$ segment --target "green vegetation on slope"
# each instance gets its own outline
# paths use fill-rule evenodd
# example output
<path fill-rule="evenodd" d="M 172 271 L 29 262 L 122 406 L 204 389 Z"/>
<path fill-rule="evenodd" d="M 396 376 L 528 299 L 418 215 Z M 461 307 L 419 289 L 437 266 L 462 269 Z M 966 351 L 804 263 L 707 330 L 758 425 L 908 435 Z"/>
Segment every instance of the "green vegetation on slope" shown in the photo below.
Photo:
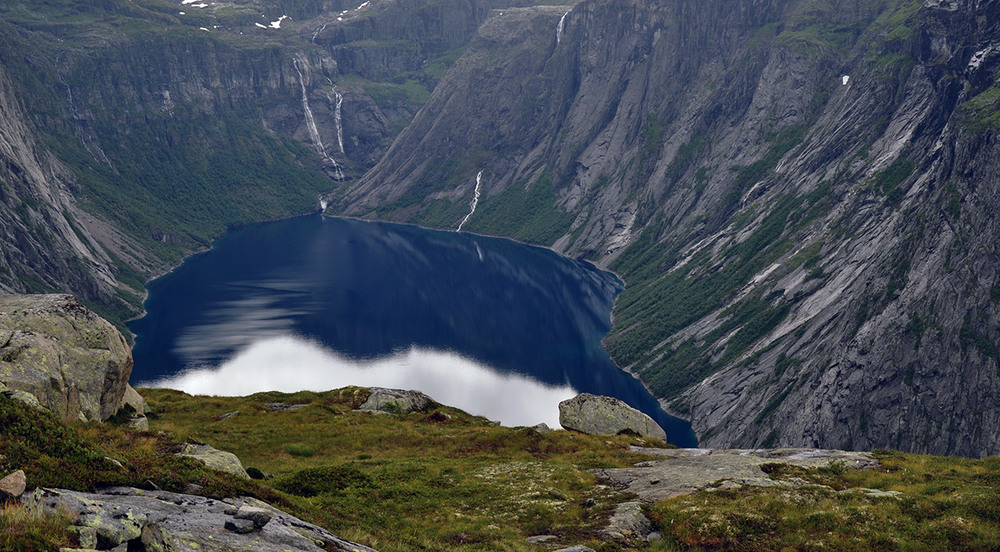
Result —
<path fill-rule="evenodd" d="M 474 215 L 469 220 L 464 228 L 471 231 L 494 235 L 500 235 L 540 244 L 550 245 L 567 232 L 574 219 L 573 215 L 559 210 L 555 205 L 556 199 L 553 182 L 548 173 L 544 173 L 528 186 L 523 183 L 515 183 L 496 196 L 485 200 L 481 200 Z"/>
<path fill-rule="evenodd" d="M 535 550 L 523 539 L 535 534 L 552 534 L 597 546 L 593 539 L 613 507 L 614 491 L 597 486 L 588 468 L 625 467 L 644 458 L 627 449 L 638 440 L 628 437 L 596 437 L 561 431 L 543 435 L 521 428 L 499 427 L 484 419 L 441 405 L 426 413 L 378 415 L 353 411 L 369 397 L 367 389 L 347 388 L 324 393 L 263 393 L 244 398 L 194 397 L 175 391 L 158 389 L 141 390 L 159 414 L 152 424 L 154 431 L 166 431 L 185 440 L 203 441 L 236 454 L 248 466 L 274 475 L 263 483 L 300 498 L 301 510 L 293 512 L 346 538 L 372 546 L 382 552 L 424 550 Z M 300 410 L 273 412 L 262 405 L 272 402 L 310 405 Z M 240 415 L 220 420 L 222 414 L 238 410 Z M 587 499 L 594 499 L 594 506 L 585 506 Z M 452 418 L 443 422 L 441 412 Z"/>
<path fill-rule="evenodd" d="M 665 540 L 653 550 L 737 550 L 746 552 L 784 550 L 883 551 L 990 551 L 1000 547 L 1000 457 L 978 460 L 912 455 L 880 450 L 874 454 L 883 465 L 875 470 L 849 470 L 837 464 L 814 470 L 775 464 L 762 466 L 774 478 L 805 481 L 810 485 L 792 491 L 786 488 L 723 490 L 686 496 L 661 502 L 648 509 Z M 884 495 L 886 491 L 900 492 L 898 496 Z"/>
<path fill-rule="evenodd" d="M 661 541 L 602 542 L 597 536 L 616 504 L 629 498 L 602 484 L 589 468 L 626 467 L 649 458 L 630 451 L 629 444 L 646 444 L 629 436 L 595 437 L 560 430 L 543 435 L 528 429 L 504 427 L 440 404 L 423 413 L 370 414 L 354 410 L 370 395 L 367 389 L 351 387 L 327 392 L 262 393 L 246 397 L 195 397 L 163 388 L 142 390 L 156 412 L 150 432 L 137 432 L 101 423 L 69 424 L 0 396 L 0 472 L 24 468 L 30 486 L 53 486 L 85 491 L 107 485 L 141 485 L 147 480 L 167 490 L 185 492 L 189 482 L 204 486 L 197 493 L 256 497 L 347 538 L 386 552 L 418 550 L 536 551 L 544 548 L 526 542 L 527 535 L 554 534 L 563 542 L 580 542 L 602 552 L 626 549 L 669 550 L 995 550 L 1000 543 L 1000 458 L 976 460 L 924 456 L 882 451 L 874 454 L 884 465 L 874 470 L 853 470 L 835 462 L 814 470 L 767 463 L 762 468 L 773 478 L 796 483 L 796 487 L 738 488 L 719 480 L 717 489 L 647 505 L 646 512 L 663 536 Z M 0 551 L 54 550 L 76 544 L 64 518 L 41 518 L 19 507 L 0 507 Z M 211 470 L 191 459 L 173 456 L 183 442 L 202 442 L 236 453 L 256 479 L 249 481 Z M 272 411 L 265 403 L 306 404 L 302 409 Z"/>

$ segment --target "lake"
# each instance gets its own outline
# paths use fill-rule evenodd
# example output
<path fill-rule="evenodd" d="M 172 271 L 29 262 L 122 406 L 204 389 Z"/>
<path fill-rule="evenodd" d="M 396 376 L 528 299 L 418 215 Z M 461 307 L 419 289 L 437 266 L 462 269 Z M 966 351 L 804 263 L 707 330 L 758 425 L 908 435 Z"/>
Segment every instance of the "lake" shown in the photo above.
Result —
<path fill-rule="evenodd" d="M 311 215 L 235 228 L 216 241 L 211 251 L 192 256 L 174 271 L 148 284 L 147 315 L 128 324 L 135 335 L 133 385 L 159 385 L 198 394 L 241 395 L 262 391 L 324 390 L 351 385 L 420 389 L 438 401 L 511 425 L 531 425 L 542 422 L 558 428 L 557 402 L 581 392 L 615 396 L 652 416 L 664 427 L 672 444 L 696 446 L 689 424 L 665 414 L 641 384 L 615 366 L 599 343 L 610 327 L 611 305 L 623 286 L 616 277 L 585 262 L 565 258 L 549 250 L 500 239 L 400 225 L 340 219 Z"/>

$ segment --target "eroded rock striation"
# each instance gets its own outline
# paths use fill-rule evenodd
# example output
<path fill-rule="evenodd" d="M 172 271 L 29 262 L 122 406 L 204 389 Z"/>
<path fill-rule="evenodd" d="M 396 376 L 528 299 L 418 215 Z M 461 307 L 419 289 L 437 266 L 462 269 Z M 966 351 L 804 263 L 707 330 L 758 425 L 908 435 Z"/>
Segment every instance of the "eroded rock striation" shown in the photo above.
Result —
<path fill-rule="evenodd" d="M 494 11 L 418 116 L 374 169 L 344 194 L 338 212 L 454 228 L 464 219 L 481 170 L 481 198 L 463 229 L 531 240 L 611 268 L 626 281 L 606 344 L 615 362 L 641 379 L 671 412 L 690 419 L 701 443 L 712 448 L 795 446 L 859 449 L 885 448 L 976 456 L 1000 453 L 1000 291 L 998 242 L 1000 223 L 993 207 L 1000 199 L 997 81 L 1000 70 L 1000 1 L 834 1 L 820 5 L 809 0 L 668 2 L 584 0 L 568 11 L 540 8 Z"/>

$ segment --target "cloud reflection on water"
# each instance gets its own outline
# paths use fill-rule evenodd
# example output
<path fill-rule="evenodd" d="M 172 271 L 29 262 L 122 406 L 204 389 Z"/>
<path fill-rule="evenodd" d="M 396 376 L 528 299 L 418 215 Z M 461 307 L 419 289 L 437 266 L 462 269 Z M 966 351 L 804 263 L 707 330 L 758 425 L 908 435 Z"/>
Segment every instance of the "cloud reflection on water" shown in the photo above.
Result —
<path fill-rule="evenodd" d="M 266 391 L 294 392 L 301 390 L 323 391 L 351 385 L 374 386 L 421 390 L 439 402 L 498 421 L 507 426 L 532 425 L 542 422 L 558 429 L 558 402 L 578 394 L 570 385 L 550 386 L 520 375 L 504 374 L 454 353 L 414 347 L 386 358 L 358 361 L 339 355 L 312 341 L 292 336 L 280 336 L 259 341 L 242 350 L 216 368 L 193 369 L 146 385 L 178 389 L 191 394 L 229 396 L 240 396 Z"/>

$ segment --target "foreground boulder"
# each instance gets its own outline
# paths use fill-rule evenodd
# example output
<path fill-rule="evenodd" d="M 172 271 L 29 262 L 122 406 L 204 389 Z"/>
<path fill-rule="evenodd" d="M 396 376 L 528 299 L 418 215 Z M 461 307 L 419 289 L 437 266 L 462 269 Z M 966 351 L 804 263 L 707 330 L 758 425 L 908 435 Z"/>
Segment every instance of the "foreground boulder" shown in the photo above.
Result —
<path fill-rule="evenodd" d="M 72 517 L 75 529 L 81 536 L 81 544 L 100 550 L 121 549 L 144 551 L 198 552 L 227 550 L 236 551 L 275 552 L 297 551 L 314 552 L 331 551 L 376 552 L 371 548 L 341 539 L 322 528 L 305 522 L 256 499 L 248 498 L 217 500 L 198 496 L 159 491 L 150 492 L 128 487 L 109 488 L 99 493 L 83 493 L 58 489 L 38 489 L 23 500 L 28 506 L 48 512 L 64 511 Z M 241 528 L 237 531 L 226 527 Z"/>
<path fill-rule="evenodd" d="M 643 437 L 666 440 L 666 433 L 653 419 L 616 398 L 583 393 L 559 403 L 560 423 L 563 428 L 593 435 L 612 435 L 627 431 L 631 431 Z"/>
<path fill-rule="evenodd" d="M 233 453 L 216 449 L 210 445 L 194 444 L 189 443 L 184 445 L 179 455 L 193 458 L 201 462 L 210 468 L 237 476 L 246 479 L 251 479 L 238 457 Z"/>
<path fill-rule="evenodd" d="M 370 387 L 371 394 L 366 402 L 359 406 L 359 410 L 366 411 L 376 411 L 396 413 L 424 412 L 436 403 L 428 396 L 420 391 Z"/>
<path fill-rule="evenodd" d="M 115 327 L 82 305 L 71 295 L 0 295 L 0 391 L 30 393 L 44 407 L 65 419 L 106 420 L 116 414 L 124 404 L 132 367 L 131 351 L 125 339 Z M 141 399 L 135 394 L 129 397 L 134 402 Z M 136 404 L 140 413 L 144 406 Z"/>
<path fill-rule="evenodd" d="M 7 500 L 19 498 L 24 492 L 26 488 L 26 476 L 23 470 L 18 470 L 0 479 L 0 504 Z"/>

